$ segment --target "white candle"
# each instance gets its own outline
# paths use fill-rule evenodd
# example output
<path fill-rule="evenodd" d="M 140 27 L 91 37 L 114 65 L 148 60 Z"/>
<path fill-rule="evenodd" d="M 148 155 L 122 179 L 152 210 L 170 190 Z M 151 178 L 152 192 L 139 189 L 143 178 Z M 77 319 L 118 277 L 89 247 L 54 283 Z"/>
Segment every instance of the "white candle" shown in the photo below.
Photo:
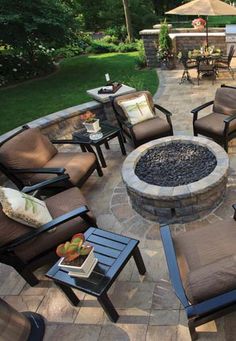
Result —
<path fill-rule="evenodd" d="M 109 82 L 110 80 L 110 78 L 109 73 L 106 73 L 105 76 L 106 81 Z"/>

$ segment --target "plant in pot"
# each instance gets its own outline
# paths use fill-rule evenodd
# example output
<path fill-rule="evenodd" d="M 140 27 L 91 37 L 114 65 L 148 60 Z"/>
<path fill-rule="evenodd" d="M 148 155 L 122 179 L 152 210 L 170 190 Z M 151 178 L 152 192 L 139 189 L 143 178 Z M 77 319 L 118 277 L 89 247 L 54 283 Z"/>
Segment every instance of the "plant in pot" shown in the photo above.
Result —
<path fill-rule="evenodd" d="M 80 115 L 80 118 L 88 133 L 89 133 L 89 137 L 93 140 L 94 138 L 94 140 L 98 139 L 102 137 L 102 133 L 100 132 L 99 134 L 99 132 L 101 129 L 99 122 L 99 119 L 97 119 L 95 114 L 94 113 L 90 111 L 86 111 L 84 114 Z"/>
<path fill-rule="evenodd" d="M 174 56 L 172 49 L 172 41 L 169 35 L 168 29 L 168 25 L 165 20 L 161 25 L 160 30 L 158 44 L 158 50 L 157 57 L 163 69 L 172 69 L 175 67 L 175 63 Z"/>
<path fill-rule="evenodd" d="M 69 271 L 69 275 L 73 276 L 84 277 L 88 277 L 93 270 L 97 262 L 93 252 L 93 248 L 90 244 L 85 242 L 84 234 L 80 233 L 73 236 L 70 242 L 68 241 L 64 243 L 59 245 L 56 250 L 56 254 L 60 257 L 63 257 L 59 263 L 59 267 L 65 270 Z"/>
<path fill-rule="evenodd" d="M 203 31 L 206 25 L 206 21 L 202 18 L 199 17 L 195 19 L 192 22 L 192 24 L 195 30 L 196 29 L 198 31 Z"/>

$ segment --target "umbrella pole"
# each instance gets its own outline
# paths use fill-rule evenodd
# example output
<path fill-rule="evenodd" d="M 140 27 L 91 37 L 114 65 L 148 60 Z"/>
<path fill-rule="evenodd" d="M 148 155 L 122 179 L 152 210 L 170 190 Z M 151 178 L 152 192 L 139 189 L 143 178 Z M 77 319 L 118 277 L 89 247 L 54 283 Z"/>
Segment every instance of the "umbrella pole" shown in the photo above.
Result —
<path fill-rule="evenodd" d="M 208 49 L 208 15 L 206 18 L 206 46 Z"/>

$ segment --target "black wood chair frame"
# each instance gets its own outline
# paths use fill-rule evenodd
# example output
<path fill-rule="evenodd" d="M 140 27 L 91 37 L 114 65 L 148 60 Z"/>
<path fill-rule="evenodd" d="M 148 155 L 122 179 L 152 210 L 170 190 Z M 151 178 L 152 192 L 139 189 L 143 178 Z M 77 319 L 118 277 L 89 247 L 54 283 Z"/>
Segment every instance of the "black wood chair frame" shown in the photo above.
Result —
<path fill-rule="evenodd" d="M 79 216 L 81 218 L 88 223 L 88 226 L 93 226 L 95 225 L 94 221 L 90 218 L 88 214 L 89 210 L 87 206 L 81 206 L 71 211 L 56 218 L 44 225 L 37 229 L 33 229 L 29 232 L 20 237 L 5 245 L 0 247 L 0 262 L 12 266 L 32 287 L 40 282 L 33 273 L 34 270 L 51 261 L 56 261 L 58 257 L 55 252 L 55 245 L 49 250 L 38 255 L 33 259 L 28 262 L 24 262 L 18 257 L 14 251 L 16 247 L 23 244 L 52 229 L 59 225 L 64 223 Z M 23 188 L 22 192 L 26 193 L 30 193 L 39 190 L 44 187 L 59 181 L 68 180 L 69 176 L 64 174 L 63 176 L 45 181 L 35 185 Z"/>
<path fill-rule="evenodd" d="M 62 168 L 20 168 L 22 169 L 9 168 L 5 166 L 0 162 L 0 171 L 17 186 L 18 189 L 21 190 L 27 185 L 16 175 L 19 174 L 50 174 L 61 175 L 65 173 L 67 169 L 60 167 Z M 100 177 L 103 176 L 103 173 L 95 152 L 93 150 L 90 145 L 82 145 L 83 148 L 89 152 L 93 152 L 96 158 L 96 162 L 92 168 L 81 178 L 77 185 L 79 187 L 81 187 L 94 171 L 97 170 L 97 172 Z M 0 143 L 0 147 L 6 142 L 21 133 L 27 129 L 31 129 L 28 125 L 24 125 L 20 130 L 10 136 Z M 63 140 L 58 140 L 54 139 L 49 141 L 54 144 L 77 144 L 76 141 L 67 139 Z M 74 186 L 68 177 L 63 184 L 63 189 L 69 188 Z M 53 189 L 53 184 L 52 182 L 49 189 Z M 59 186 L 56 186 L 57 191 Z"/>
<path fill-rule="evenodd" d="M 163 226 L 160 230 L 163 245 L 168 267 L 170 278 L 174 292 L 180 301 L 185 310 L 188 320 L 188 325 L 191 337 L 192 340 L 196 340 L 198 336 L 195 328 L 199 326 L 215 319 L 229 313 L 233 312 L 236 308 L 236 289 L 226 293 L 217 296 L 200 303 L 192 305 L 188 300 L 182 282 L 176 256 L 170 229 L 169 226 Z M 233 205 L 234 209 L 236 209 L 236 205 Z M 236 217 L 234 214 L 234 218 L 236 221 Z"/>

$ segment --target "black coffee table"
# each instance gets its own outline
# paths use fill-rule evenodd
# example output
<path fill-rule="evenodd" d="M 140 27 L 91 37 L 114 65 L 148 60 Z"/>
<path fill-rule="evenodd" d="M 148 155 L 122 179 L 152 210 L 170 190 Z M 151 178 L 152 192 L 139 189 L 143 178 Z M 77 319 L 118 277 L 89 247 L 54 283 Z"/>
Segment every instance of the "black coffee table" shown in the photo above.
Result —
<path fill-rule="evenodd" d="M 108 141 L 109 141 L 114 138 L 117 137 L 119 142 L 120 148 L 123 155 L 126 155 L 126 151 L 124 145 L 122 133 L 120 128 L 110 125 L 106 123 L 100 123 L 101 129 L 101 131 L 103 135 L 100 139 L 96 140 L 91 140 L 89 137 L 89 133 L 87 133 L 84 128 L 80 131 L 77 131 L 73 133 L 73 140 L 80 144 L 83 152 L 86 152 L 86 147 L 85 149 L 84 145 L 88 145 L 93 146 L 95 147 L 102 166 L 104 168 L 107 166 L 100 146 L 104 144 L 107 150 L 109 147 Z"/>
<path fill-rule="evenodd" d="M 58 265 L 59 261 L 49 270 L 46 276 L 52 279 L 62 290 L 73 305 L 77 306 L 80 301 L 73 291 L 72 288 L 78 289 L 86 293 L 96 297 L 111 321 L 116 322 L 119 316 L 108 296 L 107 292 L 128 261 L 133 256 L 139 272 L 141 275 L 145 275 L 146 269 L 138 247 L 139 241 L 117 234 L 103 230 L 98 228 L 90 227 L 85 233 L 86 240 L 90 242 L 94 247 L 94 253 L 96 258 L 98 258 L 98 262 L 89 278 L 81 278 L 69 276 L 67 271 L 61 269 Z"/>

